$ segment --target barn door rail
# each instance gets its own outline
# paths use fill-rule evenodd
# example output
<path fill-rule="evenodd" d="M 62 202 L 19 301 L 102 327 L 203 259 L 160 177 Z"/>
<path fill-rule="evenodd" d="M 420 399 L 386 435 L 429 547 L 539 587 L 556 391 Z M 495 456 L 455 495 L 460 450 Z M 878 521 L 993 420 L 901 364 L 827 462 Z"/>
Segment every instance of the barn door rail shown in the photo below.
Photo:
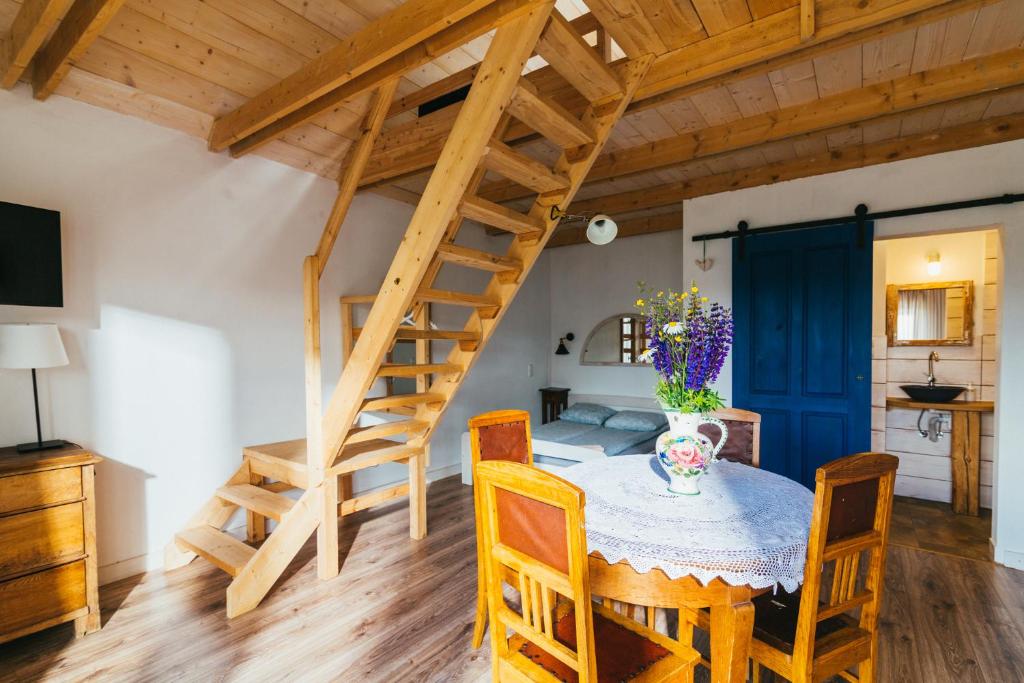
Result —
<path fill-rule="evenodd" d="M 742 244 L 745 238 L 753 235 L 775 233 L 811 229 L 849 223 L 857 223 L 863 231 L 864 223 L 870 221 L 998 205 L 1018 203 L 1024 201 L 1024 193 L 1008 193 L 1003 195 L 884 211 L 870 212 L 866 204 L 858 204 L 853 215 L 840 216 L 752 228 L 747 221 L 739 221 L 736 229 L 713 233 L 694 235 L 691 241 L 698 242 L 736 238 L 740 239 L 740 256 L 744 251 Z"/>

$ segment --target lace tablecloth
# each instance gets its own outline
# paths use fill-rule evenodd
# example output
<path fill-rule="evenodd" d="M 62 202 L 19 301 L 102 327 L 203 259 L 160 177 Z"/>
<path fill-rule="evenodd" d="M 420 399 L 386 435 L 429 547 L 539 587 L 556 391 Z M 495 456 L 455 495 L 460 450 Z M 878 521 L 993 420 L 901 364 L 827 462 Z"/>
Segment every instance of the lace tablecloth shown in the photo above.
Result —
<path fill-rule="evenodd" d="M 716 577 L 730 584 L 764 588 L 779 584 L 791 592 L 802 582 L 814 494 L 798 483 L 764 470 L 723 460 L 714 464 L 700 482 L 701 495 L 679 496 L 666 492 L 668 479 L 654 456 L 647 454 L 611 457 L 566 468 L 558 474 L 586 492 L 585 518 L 588 550 L 599 552 L 610 564 L 625 560 L 640 574 L 657 567 L 673 579 L 691 574 L 704 585 Z"/>

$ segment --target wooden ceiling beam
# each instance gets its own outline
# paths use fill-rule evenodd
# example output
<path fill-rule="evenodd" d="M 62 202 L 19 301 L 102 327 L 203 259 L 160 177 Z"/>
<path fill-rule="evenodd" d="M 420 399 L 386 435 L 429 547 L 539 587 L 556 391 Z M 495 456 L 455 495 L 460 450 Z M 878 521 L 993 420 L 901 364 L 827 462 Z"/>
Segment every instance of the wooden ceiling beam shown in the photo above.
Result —
<path fill-rule="evenodd" d="M 668 213 L 622 220 L 617 223 L 618 229 L 616 239 L 666 231 L 681 230 L 683 226 L 683 211 L 679 209 Z M 549 248 L 587 243 L 586 230 L 586 223 L 579 226 L 560 228 L 550 239 L 545 247 Z"/>
<path fill-rule="evenodd" d="M 34 98 L 42 100 L 46 99 L 59 85 L 70 69 L 73 63 L 83 54 L 100 34 L 122 6 L 126 0 L 76 0 L 44 49 L 36 56 L 32 76 Z"/>
<path fill-rule="evenodd" d="M 851 46 L 880 39 L 930 24 L 989 5 L 998 3 L 1003 0 L 949 0 L 933 7 L 845 34 L 829 40 L 802 44 L 798 49 L 787 51 L 783 50 L 778 54 L 742 67 L 735 68 L 724 74 L 716 74 L 681 84 L 665 92 L 635 100 L 630 106 L 627 112 L 632 113 L 656 107 L 720 87 L 725 84 L 763 75 L 798 63 L 805 62 L 839 51 Z"/>
<path fill-rule="evenodd" d="M 1018 48 L 960 63 L 917 73 L 780 110 L 745 118 L 732 122 L 606 154 L 595 163 L 588 178 L 588 183 L 676 166 L 683 162 L 747 148 L 756 145 L 879 118 L 888 115 L 946 102 L 1024 83 L 1024 49 Z M 507 181 L 496 181 L 482 188 L 479 194 L 492 201 L 501 202 L 529 196 L 523 188 Z"/>
<path fill-rule="evenodd" d="M 648 203 L 638 202 L 631 206 L 631 210 L 642 210 L 663 205 L 670 205 L 699 197 L 858 168 L 1020 139 L 1024 138 L 1024 114 L 1013 114 L 897 139 L 864 145 L 847 147 L 810 156 L 648 188 L 644 191 L 653 199 Z M 586 200 L 596 206 L 603 206 L 602 202 L 613 202 L 618 194 Z M 559 234 L 555 234 L 549 245 L 575 244 L 586 240 L 567 238 L 556 244 Z M 679 228 L 665 225 L 667 230 Z M 573 211 L 583 203 L 573 205 Z"/>
<path fill-rule="evenodd" d="M 922 5 L 918 0 L 889 0 L 891 6 L 885 14 L 868 13 L 861 18 L 856 9 L 849 9 L 850 20 L 846 24 L 856 30 L 828 40 L 816 40 L 801 44 L 798 40 L 779 45 L 765 43 L 757 53 L 766 55 L 767 59 L 729 70 L 723 75 L 718 73 L 697 77 L 668 91 L 649 96 L 644 100 L 636 99 L 629 106 L 628 113 L 637 112 L 719 87 L 724 83 L 764 74 L 791 64 L 809 60 L 869 40 L 875 40 L 931 23 L 993 3 L 1000 0 L 947 0 L 927 3 L 929 8 L 914 12 L 909 11 Z M 424 133 L 416 143 L 401 150 L 390 142 L 391 133 L 385 133 L 375 151 L 366 180 L 367 186 L 410 176 L 430 166 L 447 134 L 447 130 L 437 129 Z M 541 94 L 554 98 L 571 111 L 586 105 L 585 101 L 558 79 L 551 79 L 553 69 L 545 67 L 527 75 L 539 88 Z M 728 38 L 734 31 L 727 32 L 695 43 L 685 49 L 703 46 L 717 53 L 727 53 L 730 48 Z M 504 140 L 509 143 L 533 140 L 532 131 L 514 124 Z M 835 13 L 838 0 L 819 0 L 818 13 L 826 4 Z M 418 121 L 407 125 L 410 129 L 420 126 Z M 853 0 L 841 0 L 852 8 Z M 771 16 L 751 23 L 755 26 Z M 650 75 L 643 86 L 648 87 Z M 771 36 L 761 36 L 767 42 Z M 440 116 L 438 111 L 429 116 Z"/>
<path fill-rule="evenodd" d="M 24 0 L 8 32 L 0 38 L 0 86 L 6 89 L 12 88 L 26 70 L 44 41 L 66 12 L 72 0 Z"/>
<path fill-rule="evenodd" d="M 209 143 L 212 150 L 221 151 L 365 75 L 392 63 L 403 70 L 378 73 L 379 80 L 364 82 L 360 90 L 347 95 L 352 97 L 437 56 L 495 27 L 511 16 L 514 10 L 528 10 L 538 3 L 534 0 L 505 3 L 492 0 L 410 0 L 368 25 L 333 48 L 215 122 Z M 461 37 L 459 44 L 444 43 L 423 49 L 429 41 L 456 28 L 478 14 L 485 19 L 483 24 L 467 34 L 456 31 Z"/>
<path fill-rule="evenodd" d="M 700 81 L 725 75 L 732 71 L 798 50 L 803 46 L 818 44 L 949 4 L 952 0 L 817 0 L 815 7 L 815 34 L 805 42 L 800 41 L 800 6 L 796 5 L 708 38 L 659 55 L 645 78 L 637 99 L 642 100 Z"/>

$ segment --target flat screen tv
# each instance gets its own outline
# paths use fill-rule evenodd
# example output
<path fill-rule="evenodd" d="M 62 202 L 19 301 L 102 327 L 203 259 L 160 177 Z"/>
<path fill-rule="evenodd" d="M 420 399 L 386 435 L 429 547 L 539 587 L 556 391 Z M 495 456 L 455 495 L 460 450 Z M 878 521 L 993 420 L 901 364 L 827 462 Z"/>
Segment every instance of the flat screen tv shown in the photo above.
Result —
<path fill-rule="evenodd" d="M 63 306 L 60 212 L 19 205 L 0 201 L 0 305 L 12 305 L 58 307 Z"/>

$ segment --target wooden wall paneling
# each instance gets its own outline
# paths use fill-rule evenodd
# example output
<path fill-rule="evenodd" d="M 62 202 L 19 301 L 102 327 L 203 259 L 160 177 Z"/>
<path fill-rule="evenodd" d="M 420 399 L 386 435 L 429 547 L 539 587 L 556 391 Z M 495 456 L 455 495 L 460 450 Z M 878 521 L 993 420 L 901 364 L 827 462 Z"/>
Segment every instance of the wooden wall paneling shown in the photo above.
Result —
<path fill-rule="evenodd" d="M 0 87 L 11 89 L 27 68 L 46 38 L 64 15 L 73 0 L 24 0 L 6 35 L 0 35 Z"/>
<path fill-rule="evenodd" d="M 713 89 L 694 94 L 690 99 L 703 118 L 708 122 L 709 126 L 716 126 L 732 122 L 744 118 L 728 89 L 724 85 Z"/>
<path fill-rule="evenodd" d="M 335 47 L 339 42 L 338 37 L 316 23 L 309 20 L 275 0 L 202 0 L 207 4 L 221 12 L 234 18 L 242 23 L 303 55 L 308 59 L 314 59 Z"/>
<path fill-rule="evenodd" d="M 45 46 L 35 58 L 32 77 L 34 98 L 46 99 L 56 88 L 67 73 L 74 61 L 84 53 L 121 7 L 125 0 L 76 0 L 61 23 Z"/>
<path fill-rule="evenodd" d="M 799 4 L 801 0 L 746 0 L 753 19 L 761 19 L 768 15 L 776 13 Z"/>
<path fill-rule="evenodd" d="M 344 2 L 337 2 L 333 0 L 277 0 L 280 5 L 303 17 L 311 23 L 322 28 L 338 38 L 352 34 L 363 28 L 370 22 L 368 18 Z"/>
<path fill-rule="evenodd" d="M 863 51 L 861 45 L 856 45 L 815 58 L 813 61 L 819 97 L 823 98 L 862 87 L 863 83 Z"/>
<path fill-rule="evenodd" d="M 979 98 L 960 103 L 953 103 L 946 105 L 939 126 L 941 128 L 947 128 L 975 122 L 981 120 L 991 103 L 991 99 L 983 99 Z"/>

